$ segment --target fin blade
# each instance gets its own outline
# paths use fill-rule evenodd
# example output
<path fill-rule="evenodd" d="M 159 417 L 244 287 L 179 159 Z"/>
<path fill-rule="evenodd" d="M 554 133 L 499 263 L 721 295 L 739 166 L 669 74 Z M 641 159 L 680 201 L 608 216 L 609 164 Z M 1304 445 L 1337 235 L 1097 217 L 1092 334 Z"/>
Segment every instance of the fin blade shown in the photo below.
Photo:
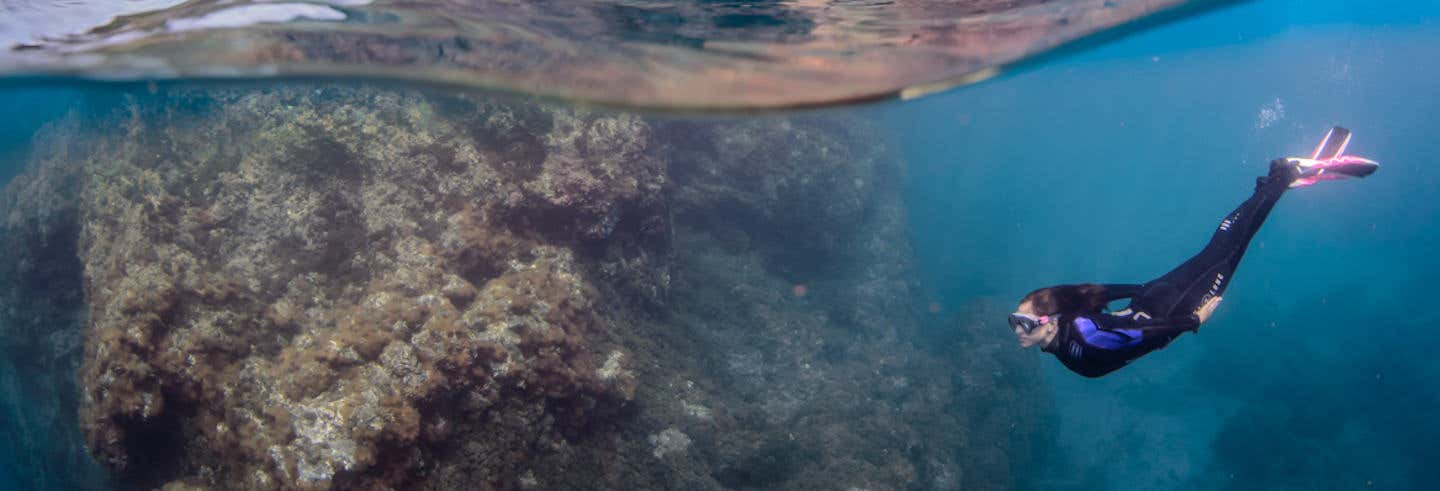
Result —
<path fill-rule="evenodd" d="M 1339 126 L 1335 126 L 1330 129 L 1317 147 L 1312 155 L 1311 159 L 1316 160 L 1327 160 L 1341 156 L 1347 148 L 1352 136 L 1351 132 L 1346 128 Z"/>

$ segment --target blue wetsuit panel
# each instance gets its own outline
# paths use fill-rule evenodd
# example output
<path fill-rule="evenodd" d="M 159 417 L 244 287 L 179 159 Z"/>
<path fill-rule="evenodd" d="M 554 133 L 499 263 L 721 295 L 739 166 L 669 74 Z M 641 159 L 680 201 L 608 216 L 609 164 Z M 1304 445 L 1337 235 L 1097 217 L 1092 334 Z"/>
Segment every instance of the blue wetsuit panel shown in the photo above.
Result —
<path fill-rule="evenodd" d="M 1144 334 L 1138 329 L 1125 329 L 1109 330 L 1099 329 L 1092 320 L 1084 317 L 1076 317 L 1074 323 L 1086 344 L 1098 348 L 1112 350 L 1128 348 L 1140 343 Z"/>

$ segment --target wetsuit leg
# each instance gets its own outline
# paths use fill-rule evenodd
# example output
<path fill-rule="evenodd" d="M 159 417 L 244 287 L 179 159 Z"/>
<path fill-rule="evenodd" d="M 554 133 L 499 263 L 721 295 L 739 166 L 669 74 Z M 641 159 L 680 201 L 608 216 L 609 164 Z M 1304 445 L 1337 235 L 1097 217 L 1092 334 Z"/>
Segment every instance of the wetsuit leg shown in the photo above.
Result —
<path fill-rule="evenodd" d="M 1294 167 L 1273 161 L 1269 175 L 1258 178 L 1254 194 L 1223 219 L 1204 249 L 1167 274 L 1145 284 L 1132 301 L 1132 308 L 1138 312 L 1144 312 L 1153 318 L 1165 318 L 1191 313 L 1213 296 L 1221 295 L 1227 287 L 1251 240 L 1258 231 L 1270 212 L 1298 173 Z"/>

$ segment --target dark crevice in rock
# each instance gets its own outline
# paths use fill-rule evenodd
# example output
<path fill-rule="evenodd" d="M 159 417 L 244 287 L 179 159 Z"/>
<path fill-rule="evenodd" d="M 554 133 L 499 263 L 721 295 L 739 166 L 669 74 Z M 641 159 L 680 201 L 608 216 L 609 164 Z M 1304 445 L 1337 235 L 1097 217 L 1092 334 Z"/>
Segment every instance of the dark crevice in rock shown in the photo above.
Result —
<path fill-rule="evenodd" d="M 193 416 L 193 412 L 180 405 L 172 405 L 158 417 L 147 420 L 125 419 L 116 423 L 127 435 L 124 444 L 128 458 L 123 470 L 117 477 L 117 481 L 122 487 L 134 489 L 149 489 L 158 488 L 173 479 L 175 470 L 184 468 L 183 462 L 187 461 L 186 418 Z"/>

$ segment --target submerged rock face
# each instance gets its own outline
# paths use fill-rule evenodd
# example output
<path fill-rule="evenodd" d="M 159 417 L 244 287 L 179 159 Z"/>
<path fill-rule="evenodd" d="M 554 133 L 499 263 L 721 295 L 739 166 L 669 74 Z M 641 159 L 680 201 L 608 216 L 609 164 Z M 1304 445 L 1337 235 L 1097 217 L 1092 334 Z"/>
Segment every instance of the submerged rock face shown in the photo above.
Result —
<path fill-rule="evenodd" d="M 144 440 L 182 436 L 184 473 L 255 486 L 350 486 L 411 476 L 427 461 L 426 444 L 444 440 L 456 426 L 519 424 L 526 437 L 481 456 L 498 476 L 521 462 L 526 447 L 588 424 L 590 416 L 631 397 L 634 381 L 622 366 L 604 373 L 603 320 L 571 244 L 609 237 L 623 219 L 645 221 L 664 184 L 659 161 L 645 155 L 646 126 L 635 117 L 590 115 L 542 109 L 521 110 L 478 104 L 462 108 L 472 120 L 437 118 L 435 105 L 416 97 L 332 89 L 239 95 L 197 115 L 168 112 L 174 106 L 134 105 L 138 115 L 125 123 L 129 139 L 96 154 L 106 158 L 86 166 L 80 247 L 90 315 L 81 420 L 96 455 L 117 468 L 126 468 Z"/>
<path fill-rule="evenodd" d="M 950 488 L 964 483 L 1009 482 L 1003 456 L 1010 444 L 970 440 L 1009 422 L 977 417 L 996 381 L 954 376 L 954 361 L 915 347 L 919 326 L 899 187 L 900 167 L 872 132 L 852 121 L 820 116 L 736 121 L 660 121 L 517 101 L 474 100 L 324 85 L 251 91 L 177 92 L 134 100 L 104 120 L 105 131 L 55 130 L 54 145 L 76 151 L 44 153 L 5 193 L 7 243 L 22 260 L 15 269 L 71 278 L 84 289 L 85 326 L 53 331 L 84 334 L 78 420 L 91 452 L 131 484 L 273 489 L 414 486 L 437 488 Z M 72 244 L 70 269 L 37 269 L 35 237 Z M 1032 395 L 1016 390 L 998 403 L 1033 407 Z M 6 329 L 29 340 L 51 334 Z M 25 295 L 11 286 L 7 301 Z"/>

